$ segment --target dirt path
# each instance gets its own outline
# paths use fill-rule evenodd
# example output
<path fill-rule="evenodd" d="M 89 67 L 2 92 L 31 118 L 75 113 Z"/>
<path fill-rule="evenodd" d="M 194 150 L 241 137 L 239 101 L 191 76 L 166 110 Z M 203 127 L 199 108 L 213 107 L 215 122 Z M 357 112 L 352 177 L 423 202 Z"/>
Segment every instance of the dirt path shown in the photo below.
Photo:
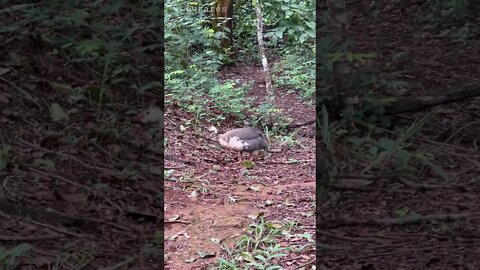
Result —
<path fill-rule="evenodd" d="M 480 243 L 476 240 L 480 232 L 477 224 L 480 218 L 477 214 L 480 210 L 480 155 L 474 143 L 479 137 L 480 131 L 479 118 L 479 99 L 444 106 L 424 130 L 422 140 L 416 139 L 408 151 L 414 152 L 431 153 L 436 157 L 434 162 L 443 168 L 451 179 L 446 181 L 427 165 L 416 164 L 417 169 L 408 177 L 388 177 L 376 180 L 364 190 L 331 191 L 336 197 L 335 206 L 330 205 L 321 209 L 321 219 L 336 221 L 352 218 L 357 221 L 367 221 L 362 225 L 341 225 L 331 229 L 326 223 L 318 229 L 318 241 L 326 247 L 320 251 L 321 263 L 329 269 L 462 269 L 476 269 L 480 263 L 478 257 Z M 398 71 L 393 79 L 406 80 L 410 85 L 409 91 L 389 94 L 408 96 L 418 96 L 450 90 L 479 78 L 480 70 L 480 48 L 473 46 L 463 46 L 440 37 L 438 33 L 414 24 L 415 13 L 381 12 L 378 18 L 371 23 L 362 14 L 368 7 L 358 2 L 351 11 L 352 34 L 358 39 L 357 46 L 364 52 L 377 52 L 382 62 L 389 62 L 392 56 L 400 52 L 406 52 L 406 56 L 392 63 L 392 69 L 384 74 Z M 389 225 L 375 220 L 410 216 L 416 213 L 424 216 L 431 215 L 466 214 L 461 218 L 437 220 L 432 217 L 430 221 L 409 225 Z M 416 113 L 415 118 L 425 115 L 425 111 Z"/>
<path fill-rule="evenodd" d="M 256 164 L 253 168 L 247 169 L 232 160 L 236 154 L 220 148 L 217 142 L 208 140 L 208 125 L 196 127 L 185 125 L 186 131 L 180 131 L 180 125 L 192 117 L 178 110 L 167 107 L 165 122 L 165 136 L 169 142 L 166 148 L 166 155 L 196 162 L 190 165 L 166 161 L 166 170 L 172 170 L 172 177 L 178 180 L 165 182 L 165 216 L 166 220 L 176 217 L 188 223 L 166 223 L 165 228 L 165 248 L 168 259 L 165 269 L 208 269 L 219 257 L 221 246 L 218 242 L 226 243 L 231 246 L 259 213 L 264 213 L 265 219 L 282 221 L 286 219 L 298 221 L 307 228 L 302 233 L 314 234 L 315 164 L 315 142 L 313 137 L 296 136 L 297 145 L 290 147 L 279 145 L 279 141 L 270 141 L 271 148 L 281 148 L 281 153 L 266 153 L 257 157 Z M 285 91 L 278 91 L 276 106 L 283 109 L 287 114 L 299 121 L 314 117 L 314 108 L 306 105 L 296 96 Z M 239 79 L 243 82 L 255 80 L 255 84 L 250 94 L 259 100 L 263 100 L 265 94 L 261 78 L 261 68 L 240 67 L 222 71 L 219 78 Z M 285 269 L 292 269 L 297 265 L 314 258 L 315 250 L 307 250 L 302 257 L 292 254 L 283 259 Z M 200 259 L 197 252 L 205 252 L 216 255 L 212 258 Z M 230 123 L 222 123 L 221 129 L 235 128 Z M 299 163 L 287 163 L 295 158 Z M 312 131 L 314 127 L 303 127 Z"/>

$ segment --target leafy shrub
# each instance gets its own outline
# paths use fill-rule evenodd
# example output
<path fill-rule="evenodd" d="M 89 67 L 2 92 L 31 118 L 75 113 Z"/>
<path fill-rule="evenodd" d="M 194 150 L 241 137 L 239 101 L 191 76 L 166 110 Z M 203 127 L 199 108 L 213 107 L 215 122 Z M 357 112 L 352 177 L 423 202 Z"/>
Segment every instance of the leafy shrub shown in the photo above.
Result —
<path fill-rule="evenodd" d="M 297 91 L 304 99 L 313 103 L 315 90 L 315 60 L 310 60 L 314 58 L 313 49 L 308 51 L 303 51 L 296 54 L 288 54 L 284 56 L 284 59 L 274 65 L 273 72 L 279 74 L 272 76 L 276 85 L 283 86 L 292 89 L 289 91 Z"/>

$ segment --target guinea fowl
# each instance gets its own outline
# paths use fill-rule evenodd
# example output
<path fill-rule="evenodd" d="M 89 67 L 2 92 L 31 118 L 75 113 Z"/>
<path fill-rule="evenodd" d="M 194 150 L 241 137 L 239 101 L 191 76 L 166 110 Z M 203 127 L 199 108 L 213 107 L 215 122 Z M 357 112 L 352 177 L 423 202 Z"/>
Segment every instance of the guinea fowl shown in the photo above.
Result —
<path fill-rule="evenodd" d="M 259 131 L 253 128 L 238 128 L 226 132 L 222 134 L 218 134 L 218 141 L 221 146 L 238 151 L 239 161 L 243 160 L 242 159 L 242 152 L 249 152 L 250 158 L 251 161 L 251 153 L 257 150 L 265 149 L 268 145 L 266 140 Z M 215 134 L 219 133 L 218 132 L 217 128 L 213 126 L 208 129 Z"/>

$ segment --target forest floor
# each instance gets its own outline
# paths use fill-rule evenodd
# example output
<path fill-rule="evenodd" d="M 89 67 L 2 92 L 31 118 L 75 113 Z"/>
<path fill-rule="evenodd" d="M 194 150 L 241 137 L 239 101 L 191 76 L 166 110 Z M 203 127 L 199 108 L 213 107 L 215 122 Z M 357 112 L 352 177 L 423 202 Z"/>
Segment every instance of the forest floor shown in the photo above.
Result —
<path fill-rule="evenodd" d="M 165 171 L 173 170 L 165 183 L 165 249 L 167 258 L 166 269 L 208 269 L 218 260 L 223 243 L 232 248 L 261 212 L 267 222 L 274 222 L 298 221 L 301 226 L 291 233 L 300 234 L 311 234 L 314 240 L 315 212 L 315 131 L 314 125 L 300 127 L 296 133 L 284 134 L 292 137 L 296 144 L 291 146 L 281 145 L 280 137 L 273 136 L 269 143 L 271 148 L 281 149 L 278 153 L 259 153 L 253 161 L 257 164 L 251 168 L 246 168 L 236 161 L 236 153 L 220 147 L 217 141 L 212 139 L 208 131 L 208 122 L 195 126 L 187 124 L 195 117 L 167 104 L 165 120 L 165 137 L 167 141 L 165 154 L 178 159 L 194 162 L 188 165 L 166 159 Z M 254 98 L 251 107 L 258 106 L 266 97 L 261 67 L 240 66 L 228 68 L 219 73 L 218 78 L 225 79 L 239 80 L 243 83 L 254 81 L 254 85 L 247 95 Z M 307 105 L 295 94 L 282 89 L 275 92 L 276 108 L 283 109 L 283 114 L 299 122 L 314 118 L 315 112 L 313 105 Z M 277 263 L 287 269 L 294 269 L 307 262 L 313 262 L 315 255 L 314 243 L 302 238 L 293 238 L 280 242 L 282 247 L 286 247 L 307 245 L 306 249 L 298 255 L 290 251 L 288 256 L 280 258 Z M 239 127 L 229 120 L 220 123 L 219 132 Z M 201 259 L 199 252 L 213 254 L 213 257 Z"/>
<path fill-rule="evenodd" d="M 445 171 L 448 180 L 444 179 L 429 166 L 416 163 L 409 176 L 394 176 L 369 179 L 358 179 L 356 186 L 342 191 L 329 189 L 327 193 L 334 199 L 319 208 L 320 225 L 317 231 L 317 240 L 320 244 L 319 259 L 322 269 L 477 269 L 480 264 L 480 228 L 477 224 L 480 220 L 480 154 L 478 146 L 480 135 L 480 99 L 476 98 L 440 106 L 437 112 L 420 133 L 410 140 L 406 151 L 434 154 L 435 158 L 433 162 Z M 480 72 L 480 46 L 472 44 L 465 45 L 439 35 L 440 31 L 426 27 L 415 20 L 419 16 L 413 4 L 403 11 L 387 5 L 380 6 L 378 17 L 365 15 L 369 3 L 357 2 L 349 6 L 350 34 L 356 38 L 356 49 L 361 52 L 377 52 L 379 68 L 390 64 L 390 69 L 382 68 L 383 75 L 389 78 L 408 82 L 409 86 L 404 91 L 395 93 L 399 97 L 432 95 L 455 90 L 468 83 L 478 81 Z M 396 124 L 407 125 L 427 114 L 429 109 L 411 114 L 393 117 Z M 352 172 L 359 172 L 366 164 L 356 164 L 352 158 L 342 162 L 349 163 Z M 398 218 L 404 221 L 412 220 L 417 222 L 401 225 L 391 219 Z M 395 62 L 390 59 L 399 52 L 407 53 Z"/>
<path fill-rule="evenodd" d="M 137 115 L 148 107 L 146 103 L 138 101 L 134 93 L 130 95 L 121 92 L 115 99 L 130 101 L 104 104 L 100 111 L 94 103 L 78 98 L 66 80 L 57 77 L 19 72 L 13 69 L 3 68 L 4 75 L 0 80 L 0 166 L 1 191 L 0 196 L 0 246 L 9 251 L 14 251 L 14 247 L 20 247 L 14 254 L 21 255 L 4 266 L 5 261 L 0 259 L 0 269 L 98 269 L 116 266 L 116 269 L 159 269 L 163 263 L 161 205 L 161 165 L 160 153 L 145 149 L 145 142 L 161 130 L 160 124 L 148 128 L 136 119 Z M 25 248 L 21 243 L 29 243 L 30 249 Z"/>

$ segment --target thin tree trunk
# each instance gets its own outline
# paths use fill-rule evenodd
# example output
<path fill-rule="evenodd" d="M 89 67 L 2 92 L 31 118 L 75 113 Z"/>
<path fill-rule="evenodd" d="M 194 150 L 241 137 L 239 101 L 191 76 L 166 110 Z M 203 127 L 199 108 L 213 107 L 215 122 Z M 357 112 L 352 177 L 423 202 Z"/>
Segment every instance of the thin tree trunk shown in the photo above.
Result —
<path fill-rule="evenodd" d="M 267 102 L 274 106 L 274 96 L 270 72 L 266 55 L 265 46 L 263 36 L 263 30 L 262 13 L 260 3 L 258 0 L 255 7 L 256 16 L 257 32 L 257 38 L 259 46 L 259 52 L 261 57 L 264 73 L 266 85 L 267 98 Z"/>

